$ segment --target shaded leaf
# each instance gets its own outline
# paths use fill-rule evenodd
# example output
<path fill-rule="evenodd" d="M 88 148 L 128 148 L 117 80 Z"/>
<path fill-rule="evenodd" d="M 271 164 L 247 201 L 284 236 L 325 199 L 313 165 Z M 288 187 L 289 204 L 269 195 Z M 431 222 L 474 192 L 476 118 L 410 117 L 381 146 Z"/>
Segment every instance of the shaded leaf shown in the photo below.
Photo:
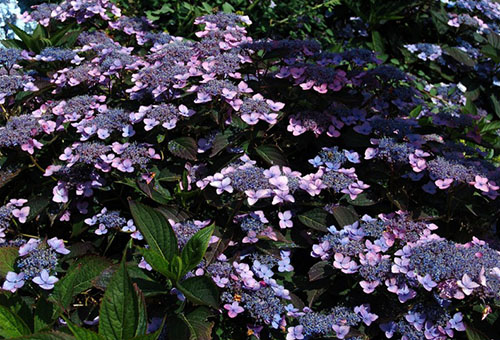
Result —
<path fill-rule="evenodd" d="M 129 339 L 135 336 L 138 326 L 138 320 L 139 312 L 138 299 L 126 268 L 124 260 L 113 276 L 103 296 L 99 316 L 99 334 L 109 339 L 119 340 L 120 339 Z"/>
<path fill-rule="evenodd" d="M 189 137 L 181 137 L 176 139 L 169 141 L 168 146 L 169 151 L 176 156 L 183 159 L 192 160 L 196 160 L 197 153 L 198 147 L 196 142 L 193 138 Z"/>
<path fill-rule="evenodd" d="M 150 207 L 140 203 L 132 201 L 129 201 L 130 207 L 135 223 L 145 238 L 151 249 L 160 254 L 166 261 L 170 262 L 174 256 L 178 253 L 177 241 L 176 236 L 172 228 L 164 216 L 159 212 Z"/>
<path fill-rule="evenodd" d="M 299 221 L 305 225 L 311 228 L 325 232 L 328 231 L 328 222 L 327 224 L 328 213 L 324 210 L 320 208 L 316 208 L 305 213 L 298 216 Z"/>
<path fill-rule="evenodd" d="M 17 337 L 30 334 L 31 332 L 25 322 L 16 314 L 11 311 L 11 310 L 4 306 L 0 305 L 0 336 L 4 337 L 8 339 L 10 338 Z"/>
<path fill-rule="evenodd" d="M 213 281 L 209 277 L 203 276 L 196 276 L 187 279 L 181 282 L 178 287 L 183 294 L 193 303 L 203 305 L 207 305 L 214 308 L 218 308 L 219 298 L 219 294 L 218 290 Z"/>
<path fill-rule="evenodd" d="M 183 264 L 183 275 L 198 265 L 202 259 L 208 247 L 209 242 L 215 228 L 214 224 L 210 225 L 200 230 L 194 235 L 190 238 L 182 250 L 181 256 Z"/>
<path fill-rule="evenodd" d="M 352 210 L 346 207 L 341 206 L 337 206 L 332 209 L 333 210 L 333 214 L 339 225 L 341 227 L 352 224 L 357 221 L 359 220 L 359 218 L 356 213 Z"/>
<path fill-rule="evenodd" d="M 214 322 L 208 322 L 207 319 L 213 315 L 209 308 L 201 306 L 196 309 L 188 314 L 186 316 L 187 321 L 191 324 L 196 334 L 196 340 L 211 340 L 212 338 L 211 334 L 213 326 L 214 326 Z"/>
<path fill-rule="evenodd" d="M 14 269 L 14 265 L 19 253 L 18 252 L 18 248 L 16 247 L 1 247 L 0 250 L 0 277 L 4 278 L 8 271 L 15 271 Z"/>
<path fill-rule="evenodd" d="M 280 149 L 275 146 L 271 145 L 261 145 L 255 149 L 258 155 L 266 162 L 272 165 L 279 165 L 283 166 L 287 165 L 287 162 L 285 157 L 283 153 Z"/>
<path fill-rule="evenodd" d="M 315 263 L 310 269 L 308 273 L 310 282 L 311 281 L 313 281 L 332 276 L 335 272 L 335 271 L 332 266 L 328 261 L 320 261 L 322 262 Z"/>

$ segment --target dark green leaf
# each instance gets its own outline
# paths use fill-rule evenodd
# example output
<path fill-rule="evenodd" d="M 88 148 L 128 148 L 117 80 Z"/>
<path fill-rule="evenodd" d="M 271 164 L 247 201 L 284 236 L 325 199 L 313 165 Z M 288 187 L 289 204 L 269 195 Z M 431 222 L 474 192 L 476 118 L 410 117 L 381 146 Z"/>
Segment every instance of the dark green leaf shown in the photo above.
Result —
<path fill-rule="evenodd" d="M 175 280 L 176 276 L 171 270 L 171 266 L 169 261 L 168 261 L 162 256 L 157 252 L 151 249 L 141 248 L 136 249 L 143 255 L 147 263 L 149 263 L 153 269 L 162 274 L 166 277 L 170 279 Z"/>
<path fill-rule="evenodd" d="M 0 336 L 7 338 L 7 339 L 21 336 L 30 334 L 31 332 L 25 322 L 17 315 L 11 311 L 11 310 L 4 306 L 0 305 Z"/>
<path fill-rule="evenodd" d="M 214 139 L 213 144 L 212 150 L 210 154 L 210 158 L 216 155 L 230 144 L 229 142 L 229 138 L 232 134 L 229 130 L 225 130 L 227 131 L 217 133 Z"/>
<path fill-rule="evenodd" d="M 213 315 L 209 308 L 201 306 L 196 309 L 188 314 L 186 316 L 187 321 L 191 324 L 196 334 L 196 340 L 211 340 L 212 338 L 211 334 L 213 326 L 214 326 L 214 322 L 209 322 L 207 319 Z"/>
<path fill-rule="evenodd" d="M 371 206 L 376 204 L 378 202 L 373 201 L 373 200 L 367 197 L 369 196 L 365 193 L 360 193 L 362 194 L 357 195 L 356 199 L 352 200 L 349 195 L 345 195 L 345 198 L 348 203 L 355 206 Z"/>
<path fill-rule="evenodd" d="M 37 303 L 34 312 L 34 331 L 39 332 L 47 328 L 54 322 L 53 317 L 54 304 L 50 303 L 42 296 Z"/>
<path fill-rule="evenodd" d="M 167 332 L 167 339 L 184 340 L 196 340 L 196 336 L 194 330 L 187 320 L 183 314 L 175 314 L 168 318 L 167 317 L 167 322 L 166 326 Z"/>
<path fill-rule="evenodd" d="M 159 212 L 150 207 L 140 203 L 132 201 L 129 201 L 130 207 L 135 223 L 145 238 L 152 250 L 160 254 L 167 262 L 171 261 L 174 255 L 178 254 L 177 240 L 174 231 L 164 216 Z"/>
<path fill-rule="evenodd" d="M 97 277 L 107 268 L 111 265 L 110 261 L 104 258 L 95 256 L 88 256 L 82 258 L 69 268 L 66 275 L 58 281 L 55 285 L 51 298 L 62 310 L 67 310 L 72 302 L 73 297 L 90 288 L 93 286 L 93 280 Z"/>
<path fill-rule="evenodd" d="M 318 208 L 309 211 L 303 214 L 298 216 L 299 221 L 305 225 L 311 228 L 322 231 L 326 232 L 328 227 L 327 221 L 328 213 L 324 209 Z"/>
<path fill-rule="evenodd" d="M 496 49 L 500 50 L 500 35 L 497 34 L 493 32 L 491 32 L 487 35 L 488 43 L 491 45 Z"/>
<path fill-rule="evenodd" d="M 72 335 L 65 333 L 57 331 L 53 331 L 53 332 L 33 334 L 21 337 L 11 338 L 8 339 L 13 340 L 25 340 L 23 339 L 30 340 L 77 340 Z"/>
<path fill-rule="evenodd" d="M 219 294 L 218 290 L 213 281 L 209 277 L 203 276 L 196 276 L 187 279 L 181 282 L 178 287 L 182 293 L 186 296 L 187 299 L 196 304 L 207 305 L 214 308 L 218 308 L 219 298 Z"/>
<path fill-rule="evenodd" d="M 376 52 L 383 53 L 385 51 L 383 39 L 381 35 L 378 31 L 372 31 L 372 40 L 373 48 Z"/>
<path fill-rule="evenodd" d="M 209 242 L 215 228 L 214 224 L 211 225 L 200 230 L 192 237 L 188 241 L 182 250 L 181 256 L 183 264 L 183 275 L 194 268 L 199 264 L 203 257 L 208 247 Z"/>
<path fill-rule="evenodd" d="M 500 118 L 500 101 L 492 94 L 490 97 L 490 99 L 492 103 L 493 108 L 498 118 Z"/>
<path fill-rule="evenodd" d="M 192 160 L 196 160 L 198 147 L 196 142 L 193 138 L 189 137 L 181 137 L 174 140 L 169 141 L 168 146 L 169 151 L 176 156 L 183 159 Z"/>
<path fill-rule="evenodd" d="M 109 339 L 120 340 L 130 339 L 136 335 L 138 325 L 139 309 L 137 296 L 126 269 L 125 260 L 120 266 L 113 276 L 104 294 L 100 308 L 99 319 L 99 334 Z"/>
<path fill-rule="evenodd" d="M 1 247 L 0 250 L 0 277 L 5 277 L 6 273 L 10 271 L 15 271 L 14 269 L 14 265 L 16 260 L 19 255 L 18 254 L 18 248 L 16 247 Z"/>
<path fill-rule="evenodd" d="M 78 326 L 69 321 L 69 320 L 65 319 L 69 328 L 77 340 L 105 340 L 107 339 L 103 336 L 98 334 L 92 331 Z"/>
<path fill-rule="evenodd" d="M 257 153 L 263 160 L 272 165 L 279 165 L 283 166 L 288 164 L 287 163 L 285 156 L 284 156 L 282 151 L 275 146 L 271 145 L 261 145 L 255 149 Z"/>
<path fill-rule="evenodd" d="M 476 63 L 467 53 L 455 47 L 446 47 L 442 49 L 446 52 L 446 53 L 459 62 L 465 65 L 471 67 L 475 67 Z"/>
<path fill-rule="evenodd" d="M 357 221 L 358 221 L 359 218 L 355 212 L 351 209 L 345 207 L 339 206 L 333 208 L 333 214 L 339 225 L 341 227 L 352 224 Z"/>
<path fill-rule="evenodd" d="M 490 337 L 488 337 L 485 335 L 481 333 L 476 329 L 473 328 L 469 325 L 467 325 L 466 328 L 466 335 L 468 340 L 490 340 Z"/>
<path fill-rule="evenodd" d="M 308 273 L 310 282 L 311 281 L 313 281 L 332 276 L 335 272 L 335 271 L 332 266 L 328 261 L 322 261 L 313 265 L 310 269 Z"/>

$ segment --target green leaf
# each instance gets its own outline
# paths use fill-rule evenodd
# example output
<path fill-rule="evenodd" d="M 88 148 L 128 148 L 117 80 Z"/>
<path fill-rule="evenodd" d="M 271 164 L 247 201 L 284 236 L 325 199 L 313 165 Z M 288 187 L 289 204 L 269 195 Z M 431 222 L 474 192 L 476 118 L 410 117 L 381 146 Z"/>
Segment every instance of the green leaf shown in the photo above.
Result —
<path fill-rule="evenodd" d="M 500 117 L 500 101 L 492 94 L 490 97 L 491 102 L 494 109 L 495 113 L 499 119 Z"/>
<path fill-rule="evenodd" d="M 167 339 L 184 340 L 196 340 L 195 332 L 194 330 L 187 320 L 183 313 L 179 314 L 175 314 L 167 318 L 167 322 L 166 326 L 167 332 Z"/>
<path fill-rule="evenodd" d="M 202 306 L 193 311 L 186 315 L 186 320 L 191 324 L 193 329 L 196 334 L 196 340 L 211 340 L 212 338 L 211 334 L 213 326 L 214 326 L 214 322 L 208 322 L 207 319 L 214 315 L 209 308 Z"/>
<path fill-rule="evenodd" d="M 226 131 L 217 133 L 214 139 L 213 144 L 212 150 L 210 154 L 210 158 L 216 155 L 230 144 L 229 139 L 230 135 L 231 137 L 232 135 L 231 131 L 227 130 Z"/>
<path fill-rule="evenodd" d="M 56 283 L 52 294 L 51 299 L 54 302 L 64 311 L 68 309 L 73 299 L 73 297 L 90 288 L 93 286 L 93 280 L 97 277 L 107 268 L 112 264 L 108 259 L 96 256 L 88 256 L 80 259 L 68 269 L 67 274 Z"/>
<path fill-rule="evenodd" d="M 6 273 L 10 271 L 15 271 L 14 269 L 14 265 L 16 260 L 19 255 L 17 247 L 1 247 L 0 250 L 0 277 L 5 277 Z"/>
<path fill-rule="evenodd" d="M 466 328 L 466 335 L 468 340 L 490 340 L 490 337 L 488 337 L 485 335 L 481 333 L 476 329 L 473 328 L 469 325 L 467 325 Z"/>
<path fill-rule="evenodd" d="M 152 250 L 158 253 L 168 262 L 172 260 L 174 256 L 178 254 L 177 240 L 174 231 L 164 216 L 159 212 L 150 207 L 140 203 L 132 201 L 129 201 L 130 207 L 135 223 L 145 238 Z"/>
<path fill-rule="evenodd" d="M 465 65 L 471 67 L 475 67 L 476 63 L 467 53 L 455 47 L 446 47 L 442 49 L 446 52 L 446 53 L 459 62 Z"/>
<path fill-rule="evenodd" d="M 279 165 L 283 166 L 287 165 L 287 162 L 285 157 L 284 156 L 282 151 L 275 146 L 271 145 L 261 145 L 255 149 L 257 153 L 263 160 L 272 165 Z"/>
<path fill-rule="evenodd" d="M 38 39 L 46 37 L 46 31 L 44 27 L 42 25 L 38 24 L 34 31 L 33 30 L 32 36 L 34 39 Z"/>
<path fill-rule="evenodd" d="M 103 336 L 98 334 L 92 331 L 78 326 L 69 321 L 69 320 L 65 319 L 66 322 L 69 328 L 77 340 L 105 340 L 107 339 Z"/>
<path fill-rule="evenodd" d="M 7 307 L 0 305 L 0 336 L 7 338 L 11 338 L 31 334 L 31 331 L 23 320 L 9 309 Z"/>
<path fill-rule="evenodd" d="M 381 34 L 377 31 L 372 31 L 372 40 L 373 48 L 376 52 L 383 53 L 385 52 L 384 43 Z"/>
<path fill-rule="evenodd" d="M 215 228 L 214 224 L 211 225 L 200 230 L 193 236 L 189 239 L 185 246 L 183 247 L 181 255 L 183 266 L 183 276 L 198 265 L 202 259 L 208 247 L 209 242 Z"/>
<path fill-rule="evenodd" d="M 1 42 L 4 46 L 8 48 L 27 49 L 27 47 L 22 41 L 13 39 L 9 39 L 7 40 L 2 40 Z"/>
<path fill-rule="evenodd" d="M 496 49 L 500 50 L 500 35 L 496 34 L 497 33 L 490 32 L 487 36 L 488 43 L 491 45 Z"/>
<path fill-rule="evenodd" d="M 192 160 L 196 160 L 198 147 L 196 142 L 193 138 L 189 137 L 182 137 L 169 141 L 168 146 L 169 151 L 176 156 L 183 159 Z"/>
<path fill-rule="evenodd" d="M 176 276 L 173 272 L 172 274 L 170 263 L 162 256 L 157 252 L 151 249 L 141 248 L 136 248 L 144 257 L 147 263 L 149 263 L 153 269 L 162 274 L 166 277 L 172 280 L 175 280 Z"/>
<path fill-rule="evenodd" d="M 138 302 L 138 325 L 136 331 L 136 336 L 145 335 L 147 330 L 148 319 L 147 314 L 147 310 L 146 303 L 144 295 L 137 285 L 134 284 L 134 288 L 137 296 Z"/>
<path fill-rule="evenodd" d="M 59 30 L 54 34 L 50 37 L 51 44 L 55 46 L 57 46 L 59 41 L 74 27 L 75 23 L 73 23 L 66 25 L 66 26 Z"/>
<path fill-rule="evenodd" d="M 39 53 L 40 51 L 36 43 L 31 36 L 18 27 L 10 23 L 8 23 L 9 26 L 12 30 L 22 41 L 30 51 L 35 51 L 33 52 Z"/>
<path fill-rule="evenodd" d="M 52 331 L 54 332 L 32 334 L 25 336 L 13 338 L 8 338 L 11 340 L 25 340 L 23 339 L 30 340 L 76 340 L 74 339 L 76 338 L 69 334 L 57 331 Z"/>
<path fill-rule="evenodd" d="M 209 277 L 203 276 L 196 276 L 187 279 L 181 282 L 178 286 L 179 290 L 185 295 L 187 299 L 196 304 L 207 305 L 214 308 L 218 308 L 219 298 L 219 294 L 218 290 L 213 281 Z"/>
<path fill-rule="evenodd" d="M 303 214 L 298 216 L 299 221 L 305 225 L 311 228 L 325 232 L 328 231 L 328 222 L 327 224 L 328 213 L 324 209 L 318 208 L 309 211 Z"/>
<path fill-rule="evenodd" d="M 313 281 L 329 277 L 336 273 L 332 266 L 328 261 L 322 261 L 313 265 L 310 269 L 308 273 L 309 279 L 309 281 Z"/>
<path fill-rule="evenodd" d="M 341 227 L 352 224 L 357 221 L 359 220 L 359 218 L 356 213 L 352 210 L 348 208 L 340 206 L 338 206 L 333 208 L 333 214 L 339 225 Z"/>
<path fill-rule="evenodd" d="M 54 306 L 53 304 L 48 302 L 44 297 L 41 297 L 37 303 L 34 310 L 34 331 L 39 332 L 47 328 L 54 322 L 53 318 Z"/>
<path fill-rule="evenodd" d="M 414 118 L 418 117 L 419 113 L 420 114 L 422 110 L 422 105 L 417 105 L 409 114 L 410 117 Z"/>
<path fill-rule="evenodd" d="M 129 339 L 135 336 L 138 326 L 139 309 L 137 296 L 128 274 L 124 259 L 119 268 L 113 276 L 103 296 L 99 316 L 99 334 L 109 339 L 117 340 L 124 339 Z"/>
<path fill-rule="evenodd" d="M 358 195 L 357 195 L 356 199 L 352 200 L 349 195 L 346 195 L 344 196 L 347 202 L 352 205 L 357 206 L 371 206 L 376 204 L 377 202 L 370 199 L 366 193 L 362 193 Z"/>

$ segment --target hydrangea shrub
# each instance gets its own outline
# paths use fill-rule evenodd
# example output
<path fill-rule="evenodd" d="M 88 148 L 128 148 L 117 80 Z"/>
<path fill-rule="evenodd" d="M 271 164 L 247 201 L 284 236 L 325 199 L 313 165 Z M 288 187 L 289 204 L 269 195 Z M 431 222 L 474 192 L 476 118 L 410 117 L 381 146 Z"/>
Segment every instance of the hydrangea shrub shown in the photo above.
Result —
<path fill-rule="evenodd" d="M 500 289 L 500 252 L 496 228 L 500 175 L 494 151 L 475 141 L 480 115 L 469 107 L 461 87 L 453 84 L 434 85 L 383 62 L 375 52 L 363 48 L 335 52 L 313 40 L 253 40 L 247 31 L 251 18 L 222 12 L 199 17 L 192 23 L 198 27 L 193 40 L 156 31 L 149 20 L 124 16 L 116 5 L 106 0 L 82 0 L 37 5 L 23 16 L 40 24 L 33 35 L 20 35 L 22 42 L 6 42 L 10 48 L 0 50 L 0 101 L 2 113 L 0 132 L 0 188 L 4 198 L 0 211 L 1 338 L 62 339 L 230 339 L 246 337 L 295 340 L 330 337 L 342 339 L 486 339 L 494 335 Z M 427 51 L 429 45 L 411 47 Z"/>

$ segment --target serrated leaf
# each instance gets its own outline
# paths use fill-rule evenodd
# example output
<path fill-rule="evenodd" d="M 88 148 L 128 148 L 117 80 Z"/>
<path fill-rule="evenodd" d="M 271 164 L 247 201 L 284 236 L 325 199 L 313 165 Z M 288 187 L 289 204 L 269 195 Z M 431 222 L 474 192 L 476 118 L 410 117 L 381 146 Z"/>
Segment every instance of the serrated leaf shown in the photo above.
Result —
<path fill-rule="evenodd" d="M 165 259 L 165 258 L 155 251 L 151 249 L 141 248 L 136 249 L 143 255 L 147 263 L 149 263 L 153 269 L 162 274 L 166 277 L 175 280 L 176 276 L 171 270 L 170 262 Z"/>
<path fill-rule="evenodd" d="M 57 331 L 53 331 L 53 332 L 42 333 L 32 334 L 25 336 L 13 338 L 8 338 L 11 340 L 25 340 L 23 339 L 30 340 L 77 340 L 72 335 L 65 333 Z"/>
<path fill-rule="evenodd" d="M 193 138 L 189 137 L 181 137 L 176 139 L 169 141 L 168 146 L 168 150 L 174 155 L 183 159 L 192 160 L 196 160 L 197 153 L 198 147 L 196 142 Z"/>
<path fill-rule="evenodd" d="M 214 224 L 210 225 L 200 230 L 194 235 L 190 238 L 182 250 L 181 256 L 183 265 L 183 276 L 198 265 L 202 259 L 208 247 L 209 242 L 215 228 Z"/>
<path fill-rule="evenodd" d="M 285 156 L 284 156 L 282 151 L 275 146 L 271 145 L 261 145 L 255 149 L 257 153 L 263 160 L 272 165 L 279 165 L 283 166 L 287 165 L 287 162 Z"/>
<path fill-rule="evenodd" d="M 54 321 L 52 315 L 53 317 L 54 304 L 50 303 L 42 296 L 37 303 L 34 312 L 34 331 L 39 332 L 49 327 Z"/>
<path fill-rule="evenodd" d="M 78 326 L 69 321 L 69 320 L 65 319 L 66 322 L 68 327 L 71 331 L 77 340 L 107 340 L 106 338 L 99 334 L 87 329 Z"/>
<path fill-rule="evenodd" d="M 219 292 L 212 279 L 205 276 L 196 276 L 187 279 L 181 282 L 178 286 L 179 290 L 185 295 L 187 299 L 196 304 L 202 305 L 206 305 L 214 308 L 218 308 L 219 298 Z"/>
<path fill-rule="evenodd" d="M 67 310 L 72 301 L 73 297 L 90 288 L 93 286 L 93 280 L 97 277 L 107 268 L 111 265 L 111 262 L 105 258 L 94 256 L 89 256 L 80 259 L 68 269 L 67 274 L 56 283 L 51 297 L 52 301 L 56 303 L 62 310 Z"/>
<path fill-rule="evenodd" d="M 308 273 L 309 279 L 309 281 L 313 281 L 332 276 L 335 272 L 335 271 L 332 266 L 328 261 L 320 261 L 322 262 L 315 263 L 310 269 Z"/>
<path fill-rule="evenodd" d="M 176 206 L 163 206 L 156 209 L 164 216 L 168 219 L 170 219 L 174 221 L 175 222 L 180 222 L 190 218 L 190 216 L 187 212 Z"/>
<path fill-rule="evenodd" d="M 27 335 L 32 333 L 26 324 L 20 317 L 5 306 L 0 305 L 0 336 L 7 338 L 7 339 Z"/>
<path fill-rule="evenodd" d="M 138 298 L 127 271 L 125 261 L 122 261 L 120 267 L 113 276 L 106 290 L 102 299 L 99 316 L 99 334 L 109 339 L 120 340 L 130 339 L 136 335 L 138 324 L 139 311 Z"/>
<path fill-rule="evenodd" d="M 212 338 L 211 334 L 213 326 L 214 326 L 214 322 L 208 322 L 207 319 L 213 315 L 209 308 L 201 306 L 196 309 L 188 314 L 186 316 L 187 321 L 191 324 L 196 334 L 196 340 L 211 340 Z"/>
<path fill-rule="evenodd" d="M 159 212 L 150 207 L 140 203 L 132 201 L 129 201 L 130 207 L 135 223 L 141 232 L 151 248 L 153 250 L 158 253 L 168 262 L 172 260 L 174 256 L 178 254 L 177 240 L 174 231 L 164 216 Z"/>
<path fill-rule="evenodd" d="M 231 131 L 227 130 L 226 131 L 217 133 L 214 139 L 211 154 L 210 152 L 210 157 L 212 157 L 216 155 L 230 144 L 229 141 L 229 137 L 232 135 Z"/>
<path fill-rule="evenodd" d="M 136 331 L 136 336 L 145 335 L 147 330 L 148 323 L 147 310 L 146 303 L 144 295 L 141 290 L 140 290 L 136 284 L 133 284 L 136 294 L 138 301 L 138 325 Z"/>
<path fill-rule="evenodd" d="M 8 271 L 15 271 L 14 269 L 14 265 L 16 260 L 19 255 L 17 247 L 4 247 L 0 248 L 0 277 L 4 278 Z"/>
<path fill-rule="evenodd" d="M 328 231 L 328 222 L 327 224 L 328 213 L 324 210 L 320 208 L 316 208 L 305 213 L 298 216 L 299 221 L 305 225 L 311 228 L 325 232 Z"/>

